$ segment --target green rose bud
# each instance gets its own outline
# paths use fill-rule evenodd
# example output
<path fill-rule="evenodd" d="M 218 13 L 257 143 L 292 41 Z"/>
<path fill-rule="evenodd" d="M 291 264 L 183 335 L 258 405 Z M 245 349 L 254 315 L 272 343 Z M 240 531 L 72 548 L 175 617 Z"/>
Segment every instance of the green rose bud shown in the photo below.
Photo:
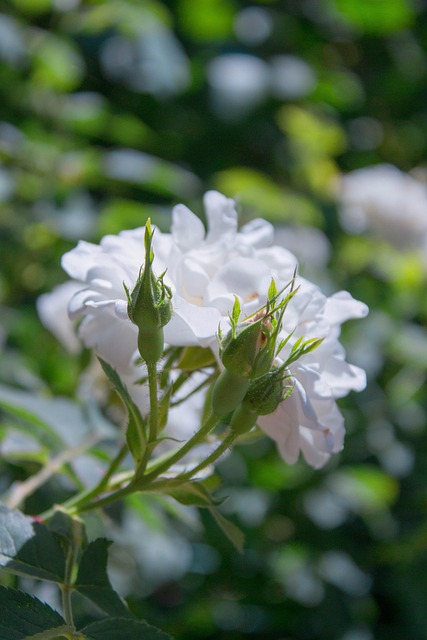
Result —
<path fill-rule="evenodd" d="M 230 315 L 231 329 L 224 338 L 219 333 L 220 345 L 220 356 L 225 369 L 221 373 L 213 387 L 212 398 L 212 408 L 214 413 L 219 416 L 223 416 L 235 410 L 242 402 L 248 390 L 250 381 L 260 378 L 270 371 L 276 354 L 276 344 L 281 325 L 284 312 L 289 301 L 294 294 L 293 290 L 281 301 L 277 302 L 279 295 L 273 280 L 268 291 L 267 305 L 244 322 L 239 322 L 240 314 L 240 303 L 236 296 L 231 316 Z"/>
<path fill-rule="evenodd" d="M 230 424 L 230 428 L 234 433 L 239 434 L 243 434 L 251 430 L 256 424 L 258 418 L 258 414 L 253 412 L 245 406 L 242 403 L 234 412 L 232 416 Z"/>
<path fill-rule="evenodd" d="M 249 379 L 235 374 L 225 369 L 224 369 L 217 379 L 213 387 L 211 399 L 212 406 L 212 410 L 217 416 L 222 417 L 233 411 L 242 401 L 247 391 L 249 384 Z"/>
<path fill-rule="evenodd" d="M 271 322 L 269 317 L 261 312 L 251 321 L 243 323 L 231 329 L 225 338 L 222 347 L 221 359 L 224 366 L 230 371 L 247 378 L 255 377 L 261 375 L 270 369 L 274 356 L 274 344 L 272 349 L 270 348 L 269 339 L 271 332 Z"/>
<path fill-rule="evenodd" d="M 256 424 L 257 420 L 260 415 L 266 415 L 274 412 L 282 401 L 289 396 L 293 389 L 292 385 L 285 385 L 284 381 L 290 377 L 284 371 L 284 366 L 273 370 L 249 383 L 248 389 L 241 403 L 234 412 L 231 419 L 230 427 L 235 433 L 242 434 L 252 429 Z"/>
<path fill-rule="evenodd" d="M 240 303 L 236 296 L 231 317 L 231 329 L 223 339 L 220 334 L 220 352 L 222 362 L 225 368 L 237 375 L 250 379 L 261 376 L 270 370 L 275 354 L 276 341 L 281 322 L 280 311 L 284 303 L 283 301 L 274 306 L 277 296 L 277 292 L 273 281 L 270 287 L 267 305 L 252 316 L 243 322 L 239 322 L 240 312 Z"/>
<path fill-rule="evenodd" d="M 170 288 L 166 286 L 163 280 L 164 274 L 156 278 L 152 270 L 154 255 L 152 248 L 153 231 L 149 219 L 146 224 L 145 235 L 145 262 L 140 271 L 137 282 L 131 293 L 125 286 L 128 302 L 128 314 L 130 319 L 138 328 L 138 349 L 143 360 L 148 364 L 155 364 L 161 357 L 164 346 L 163 327 L 170 321 L 172 314 L 171 293 Z"/>
<path fill-rule="evenodd" d="M 262 313 L 262 317 L 255 316 L 254 320 L 239 325 L 232 321 L 232 328 L 221 342 L 221 359 L 225 368 L 221 373 L 214 386 L 212 394 L 212 409 L 216 415 L 223 416 L 234 410 L 242 401 L 247 391 L 251 377 L 260 375 L 270 368 L 274 357 L 274 343 L 271 350 L 268 339 L 270 327 L 269 318 Z M 233 311 L 233 316 L 237 320 L 240 310 L 237 297 Z"/>
<path fill-rule="evenodd" d="M 290 377 L 284 373 L 283 368 L 278 368 L 272 370 L 263 376 L 252 381 L 242 402 L 243 406 L 250 410 L 257 415 L 266 415 L 274 412 L 282 401 L 286 397 L 292 392 L 293 386 L 284 384 L 285 380 Z"/>

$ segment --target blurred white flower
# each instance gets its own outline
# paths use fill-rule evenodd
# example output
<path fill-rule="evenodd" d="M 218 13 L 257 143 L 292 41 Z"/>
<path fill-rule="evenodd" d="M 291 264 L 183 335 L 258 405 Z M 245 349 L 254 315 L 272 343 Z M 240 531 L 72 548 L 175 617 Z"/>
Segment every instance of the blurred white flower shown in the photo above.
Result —
<path fill-rule="evenodd" d="M 6 63 L 17 67 L 22 65 L 25 59 L 27 51 L 26 40 L 26 35 L 24 30 L 17 20 L 3 13 L 0 16 L 0 58 Z"/>
<path fill-rule="evenodd" d="M 156 589 L 169 582 L 178 579 L 190 569 L 192 561 L 192 551 L 190 543 L 175 530 L 165 525 L 161 527 L 151 527 L 139 516 L 129 509 L 124 514 L 121 526 L 110 522 L 108 535 L 117 543 L 112 546 L 110 554 L 109 573 L 114 588 L 124 596 L 136 592 L 147 595 Z M 145 544 L 140 544 L 143 539 Z"/>
<path fill-rule="evenodd" d="M 118 81 L 128 86 L 135 91 L 151 94 L 162 99 L 181 93 L 187 88 L 191 80 L 189 61 L 182 46 L 172 32 L 168 29 L 147 10 L 144 16 L 144 27 L 140 29 L 134 24 L 136 32 L 128 37 L 116 35 L 107 39 L 101 50 L 101 66 L 106 76 L 114 81 Z"/>
<path fill-rule="evenodd" d="M 15 179 L 12 174 L 12 172 L 0 166 L 0 202 L 8 201 L 13 194 L 15 190 Z"/>
<path fill-rule="evenodd" d="M 37 310 L 40 318 L 43 324 L 58 340 L 71 353 L 78 353 L 81 349 L 81 343 L 76 335 L 74 323 L 68 318 L 68 304 L 73 295 L 81 289 L 81 284 L 73 281 L 69 281 L 54 288 L 52 292 L 41 295 L 37 301 Z"/>
<path fill-rule="evenodd" d="M 271 35 L 274 25 L 273 17 L 267 10 L 261 7 L 246 7 L 237 13 L 234 20 L 234 31 L 239 40 L 245 44 L 251 46 L 255 46 L 264 42 Z"/>
<path fill-rule="evenodd" d="M 270 71 L 268 64 L 254 55 L 235 53 L 227 53 L 216 57 L 210 62 L 207 72 L 208 81 L 211 88 L 213 105 L 219 115 L 225 119 L 236 119 L 250 111 L 255 107 L 262 103 L 269 93 Z"/>
<path fill-rule="evenodd" d="M 427 185 L 414 177 L 401 171 L 392 165 L 381 164 L 370 167 L 356 170 L 342 177 L 339 187 L 338 196 L 340 207 L 340 218 L 343 228 L 352 233 L 360 233 L 371 232 L 387 240 L 399 248 L 415 249 L 425 245 L 427 238 Z"/>
<path fill-rule="evenodd" d="M 271 70 L 271 86 L 273 95 L 278 99 L 289 100 L 295 100 L 304 97 L 313 91 L 317 83 L 317 79 L 314 70 L 310 65 L 300 58 L 292 55 L 279 55 L 274 57 L 270 60 Z"/>
<path fill-rule="evenodd" d="M 275 243 L 293 252 L 297 259 L 301 270 L 305 277 L 313 281 L 320 286 L 329 290 L 331 288 L 329 272 L 326 267 L 331 255 L 331 246 L 329 240 L 321 230 L 314 227 L 302 225 L 275 225 Z"/>
<path fill-rule="evenodd" d="M 199 187 L 199 180 L 194 174 L 187 170 L 147 153 L 133 149 L 125 148 L 115 148 L 114 150 L 105 152 L 102 161 L 102 165 L 103 171 L 107 177 L 116 180 L 139 184 L 149 183 L 158 179 L 161 174 L 167 174 L 169 187 L 180 197 L 187 197 L 197 191 Z"/>
<path fill-rule="evenodd" d="M 233 201 L 212 190 L 204 198 L 208 228 L 207 233 L 199 218 L 183 205 L 178 205 L 173 209 L 171 234 L 155 231 L 153 242 L 154 257 L 153 272 L 159 274 L 166 270 L 165 283 L 171 287 L 174 311 L 171 322 L 165 326 L 165 341 L 174 346 L 197 345 L 210 348 L 218 356 L 218 326 L 226 332 L 230 325 L 229 317 L 236 295 L 240 301 L 243 319 L 265 305 L 272 277 L 280 290 L 292 281 L 297 263 L 295 256 L 282 247 L 272 245 L 274 234 L 272 225 L 261 219 L 254 220 L 238 230 L 236 209 Z M 290 397 L 281 404 L 275 413 L 260 419 L 260 426 L 278 443 L 281 454 L 289 462 L 296 462 L 300 449 L 310 465 L 317 467 L 325 463 L 332 453 L 341 450 L 344 432 L 343 419 L 334 401 L 351 391 L 363 389 L 366 382 L 363 370 L 346 363 L 344 350 L 339 342 L 340 325 L 347 320 L 367 315 L 366 305 L 356 301 L 345 291 L 326 298 L 317 286 L 298 276 L 294 285 L 300 288 L 287 307 L 280 338 L 291 335 L 283 354 L 284 358 L 298 338 L 324 338 L 322 345 L 290 366 L 294 389 Z M 144 258 L 144 227 L 102 238 L 100 245 L 81 242 L 63 257 L 63 268 L 81 288 L 69 301 L 69 317 L 80 321 L 78 332 L 80 339 L 124 375 L 137 375 L 137 330 L 127 316 L 127 302 L 123 283 L 132 290 Z"/>

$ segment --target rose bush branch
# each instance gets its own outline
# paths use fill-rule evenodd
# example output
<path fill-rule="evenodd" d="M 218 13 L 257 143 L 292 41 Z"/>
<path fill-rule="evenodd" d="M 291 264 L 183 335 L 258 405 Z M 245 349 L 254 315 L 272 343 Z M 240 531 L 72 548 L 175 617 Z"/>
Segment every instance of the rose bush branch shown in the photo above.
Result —
<path fill-rule="evenodd" d="M 97 486 L 67 504 L 76 510 L 109 504 L 135 490 L 144 491 L 188 481 L 209 470 L 231 445 L 256 426 L 275 440 L 286 463 L 294 463 L 301 452 L 310 466 L 321 467 L 343 447 L 344 423 L 335 401 L 352 390 L 361 390 L 367 382 L 363 371 L 347 362 L 339 338 L 342 322 L 367 315 L 367 307 L 343 291 L 326 298 L 319 288 L 296 273 L 297 262 L 292 253 L 273 244 L 274 228 L 264 220 L 256 220 L 238 230 L 235 203 L 217 192 L 208 192 L 204 198 L 208 228 L 187 208 L 180 204 L 173 209 L 171 234 L 153 230 L 149 221 L 145 227 L 103 238 L 99 246 L 82 242 L 63 257 L 63 266 L 72 279 L 75 292 L 68 305 L 70 321 L 79 320 L 78 335 L 85 345 L 94 349 L 127 410 L 126 441 L 134 461 L 134 470 L 115 468 Z M 221 422 L 229 425 L 229 429 L 217 430 Z"/>

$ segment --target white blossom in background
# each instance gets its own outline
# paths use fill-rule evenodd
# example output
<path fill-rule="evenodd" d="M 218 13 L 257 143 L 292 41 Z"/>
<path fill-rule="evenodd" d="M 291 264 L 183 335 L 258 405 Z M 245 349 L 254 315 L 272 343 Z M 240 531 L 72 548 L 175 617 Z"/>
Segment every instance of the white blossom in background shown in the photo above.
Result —
<path fill-rule="evenodd" d="M 204 202 L 208 227 L 206 231 L 200 219 L 182 204 L 173 208 L 171 233 L 155 231 L 153 241 L 154 258 L 153 271 L 159 275 L 166 270 L 165 283 L 172 289 L 173 317 L 165 327 L 165 339 L 168 345 L 209 347 L 218 356 L 218 326 L 226 333 L 230 325 L 229 317 L 236 295 L 240 302 L 243 319 L 264 306 L 272 277 L 280 290 L 292 281 L 297 264 L 296 257 L 289 251 L 274 244 L 273 225 L 259 218 L 239 229 L 234 201 L 214 191 L 205 193 Z M 335 401 L 350 391 L 363 389 L 366 383 L 364 371 L 346 362 L 344 350 L 339 341 L 340 327 L 347 319 L 365 317 L 368 308 L 343 291 L 327 298 L 317 286 L 297 275 L 294 287 L 300 287 L 285 312 L 280 339 L 292 334 L 283 353 L 284 360 L 297 338 L 324 338 L 321 345 L 292 364 L 289 371 L 294 389 L 273 414 L 262 417 L 259 421 L 261 428 L 278 443 L 280 452 L 287 462 L 295 462 L 301 450 L 309 465 L 321 467 L 332 454 L 342 448 L 344 433 L 343 420 Z M 82 241 L 63 257 L 63 268 L 81 289 L 70 299 L 68 307 L 70 318 L 79 321 L 78 335 L 86 346 L 92 348 L 122 374 L 137 376 L 137 329 L 128 318 L 126 296 L 123 283 L 132 291 L 144 258 L 144 228 L 104 237 L 98 245 Z"/>
<path fill-rule="evenodd" d="M 26 36 L 28 36 L 18 21 L 11 17 L 2 13 L 0 16 L 0 58 L 5 62 L 16 67 L 22 66 L 27 56 L 27 49 Z"/>
<path fill-rule="evenodd" d="M 222 53 L 211 60 L 207 69 L 207 80 L 210 88 L 211 100 L 213 107 L 219 116 L 225 120 L 237 120 L 248 113 L 261 104 L 270 96 L 280 100 L 294 100 L 304 97 L 313 91 L 317 83 L 317 79 L 314 71 L 310 65 L 302 59 L 295 56 L 287 55 L 274 56 L 268 60 L 264 60 L 257 56 L 246 53 Z"/>
<path fill-rule="evenodd" d="M 225 53 L 216 57 L 209 63 L 207 71 L 207 78 L 211 91 L 212 104 L 219 116 L 227 120 L 238 119 L 262 103 L 269 94 L 270 74 L 269 65 L 258 57 L 244 53 Z"/>
<path fill-rule="evenodd" d="M 68 304 L 73 295 L 81 289 L 81 284 L 74 281 L 68 281 L 54 288 L 52 292 L 41 295 L 37 301 L 37 310 L 43 324 L 70 353 L 78 353 L 81 349 L 81 343 L 76 335 L 75 328 L 75 323 L 70 320 L 68 314 Z"/>
<path fill-rule="evenodd" d="M 309 64 L 299 57 L 291 55 L 277 55 L 270 58 L 271 80 L 271 86 L 272 94 L 277 98 L 283 100 L 297 100 L 310 94 L 315 88 L 317 84 L 317 78 L 314 70 Z"/>
<path fill-rule="evenodd" d="M 191 80 L 190 65 L 187 55 L 176 37 L 152 12 L 141 5 L 139 18 L 128 29 L 127 37 L 120 35 L 115 35 L 107 39 L 101 48 L 101 68 L 104 74 L 112 81 L 122 83 L 137 92 L 152 94 L 161 99 L 181 93 L 187 88 Z"/>
<path fill-rule="evenodd" d="M 237 12 L 234 20 L 233 29 L 237 38 L 243 43 L 250 46 L 255 46 L 261 44 L 269 38 L 274 28 L 274 22 L 271 13 L 262 7 L 246 7 Z"/>
<path fill-rule="evenodd" d="M 323 288 L 331 289 L 330 276 L 327 267 L 331 254 L 331 246 L 327 237 L 321 230 L 314 227 L 303 225 L 294 225 L 284 224 L 282 225 L 275 225 L 275 243 L 293 252 L 298 260 L 300 270 L 306 278 L 312 280 Z"/>
<path fill-rule="evenodd" d="M 351 233 L 362 233 L 371 232 L 399 248 L 414 249 L 425 247 L 427 240 L 427 184 L 389 164 L 380 164 L 350 172 L 341 178 L 337 194 L 340 211 L 340 220 L 344 229 Z"/>

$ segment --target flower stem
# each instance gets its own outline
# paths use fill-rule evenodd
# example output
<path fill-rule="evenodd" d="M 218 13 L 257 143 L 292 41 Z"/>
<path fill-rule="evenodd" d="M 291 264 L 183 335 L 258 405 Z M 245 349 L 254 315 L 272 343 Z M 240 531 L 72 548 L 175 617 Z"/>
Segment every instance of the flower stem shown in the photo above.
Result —
<path fill-rule="evenodd" d="M 192 478 L 199 472 L 217 460 L 232 444 L 238 435 L 236 432 L 230 430 L 226 435 L 223 440 L 219 445 L 206 459 L 202 461 L 195 467 L 189 471 L 184 473 L 179 476 L 180 479 L 188 480 Z"/>
<path fill-rule="evenodd" d="M 70 627 L 74 627 L 74 620 L 73 616 L 71 598 L 74 587 L 74 582 L 73 575 L 82 541 L 82 527 L 80 522 L 74 520 L 72 524 L 72 539 L 69 544 L 67 551 L 64 576 L 64 581 L 60 584 L 64 617 L 66 622 Z"/>
<path fill-rule="evenodd" d="M 187 472 L 183 473 L 171 478 L 165 478 L 156 480 L 148 485 L 143 487 L 143 491 L 154 491 L 166 489 L 169 487 L 178 486 L 185 482 L 194 478 L 197 473 L 216 461 L 232 444 L 239 435 L 235 431 L 230 430 L 215 450 L 205 459 L 196 466 Z"/>
<path fill-rule="evenodd" d="M 120 462 L 122 456 L 127 450 L 125 445 L 110 466 L 106 475 L 96 487 L 78 496 L 63 504 L 62 508 L 72 516 L 82 512 L 105 506 L 136 491 L 151 490 L 151 486 L 158 477 L 181 459 L 195 446 L 201 443 L 204 439 L 220 420 L 217 416 L 211 414 L 197 432 L 174 453 L 165 459 L 144 476 L 139 477 L 136 481 L 131 479 L 127 485 L 99 499 L 91 500 L 91 498 L 98 496 L 102 491 L 112 487 L 108 487 L 108 481 Z M 229 445 L 228 441 L 222 443 L 208 458 L 191 471 L 192 475 L 218 457 Z M 52 509 L 42 514 L 43 519 L 50 517 L 55 510 Z"/>
<path fill-rule="evenodd" d="M 149 426 L 149 442 L 152 442 L 156 440 L 158 431 L 158 406 L 157 383 L 157 372 L 156 363 L 147 363 L 150 405 Z"/>
<path fill-rule="evenodd" d="M 85 502 L 81 504 L 78 504 L 73 507 L 67 509 L 68 513 L 73 516 L 83 512 L 105 506 L 136 491 L 137 489 L 131 481 L 128 485 L 109 494 L 104 497 L 94 501 L 90 502 Z"/>
<path fill-rule="evenodd" d="M 127 444 L 123 444 L 115 457 L 111 462 L 107 470 L 104 475 L 95 487 L 86 490 L 78 494 L 64 503 L 61 508 L 70 513 L 76 513 L 80 510 L 75 508 L 90 501 L 104 491 L 108 486 L 109 481 L 128 452 Z M 52 516 L 56 508 L 53 508 L 39 515 L 44 520 L 46 520 Z"/>
<path fill-rule="evenodd" d="M 216 449 L 205 459 L 189 471 L 172 478 L 161 479 L 157 480 L 158 476 L 185 455 L 190 448 L 185 445 L 159 467 L 135 482 L 131 482 L 125 487 L 91 503 L 85 503 L 80 506 L 76 505 L 76 513 L 85 511 L 105 506 L 136 491 L 152 491 L 180 485 L 184 482 L 193 478 L 195 474 L 202 470 L 214 462 L 231 446 L 233 442 L 238 436 L 238 434 L 230 430 Z M 208 426 L 212 422 L 206 421 L 202 428 L 192 438 L 200 437 L 202 429 L 209 431 Z"/>
<path fill-rule="evenodd" d="M 201 443 L 213 428 L 219 423 L 220 419 L 212 413 L 197 432 L 181 447 L 173 454 L 147 474 L 138 480 L 137 487 L 140 488 L 144 488 L 148 485 L 161 474 L 169 469 L 173 465 L 182 459 L 192 448 Z"/>
<path fill-rule="evenodd" d="M 69 626 L 74 626 L 73 616 L 71 604 L 71 599 L 72 589 L 69 585 L 64 583 L 61 586 L 62 603 L 64 615 L 65 620 Z"/>

